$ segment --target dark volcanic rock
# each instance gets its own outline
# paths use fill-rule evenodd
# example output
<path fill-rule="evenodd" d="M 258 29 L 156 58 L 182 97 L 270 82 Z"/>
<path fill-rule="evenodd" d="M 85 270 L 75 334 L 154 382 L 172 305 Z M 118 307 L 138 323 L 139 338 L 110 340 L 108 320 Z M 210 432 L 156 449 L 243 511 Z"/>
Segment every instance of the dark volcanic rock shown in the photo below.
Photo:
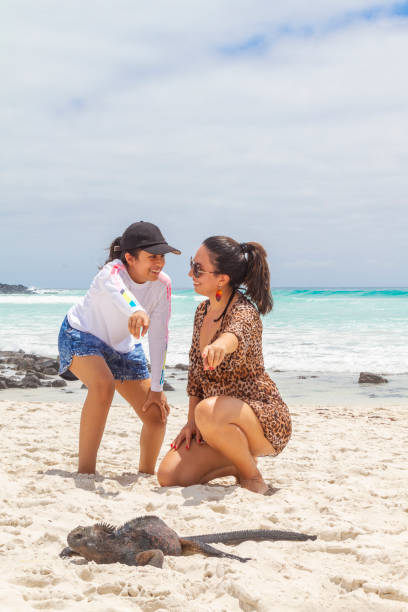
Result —
<path fill-rule="evenodd" d="M 57 375 L 58 373 L 58 368 L 53 368 L 49 367 L 42 370 L 42 373 L 46 375 Z"/>
<path fill-rule="evenodd" d="M 57 379 L 52 381 L 51 386 L 52 387 L 63 387 L 67 386 L 67 382 L 64 380 L 60 378 Z"/>
<path fill-rule="evenodd" d="M 33 370 L 28 369 L 26 372 L 27 375 L 32 375 L 41 380 L 47 379 L 47 378 L 46 374 L 42 373 L 41 371 Z"/>
<path fill-rule="evenodd" d="M 176 389 L 166 381 L 165 381 L 163 385 L 163 391 L 173 391 Z"/>
<path fill-rule="evenodd" d="M 39 378 L 31 374 L 26 374 L 26 375 L 21 381 L 21 387 L 24 388 L 36 388 L 42 385 L 40 381 Z"/>
<path fill-rule="evenodd" d="M 0 293 L 3 294 L 15 294 L 13 293 L 28 294 L 33 293 L 33 291 L 25 286 L 20 284 L 16 285 L 12 285 L 0 283 Z"/>
<path fill-rule="evenodd" d="M 366 383 L 375 384 L 388 383 L 387 379 L 379 375 L 368 372 L 361 372 L 359 376 L 358 384 L 359 383 Z"/>
<path fill-rule="evenodd" d="M 61 387 L 66 386 L 66 382 L 57 377 L 59 365 L 58 359 L 30 354 L 20 350 L 18 351 L 0 351 L 0 389 L 13 388 L 36 388 L 42 386 L 46 387 L 50 386 Z"/>
<path fill-rule="evenodd" d="M 43 387 L 52 387 L 53 385 L 54 379 L 52 379 L 42 380 L 41 385 Z"/>
<path fill-rule="evenodd" d="M 299 379 L 303 379 L 318 378 L 318 376 L 316 375 L 300 375 L 296 377 Z"/>
<path fill-rule="evenodd" d="M 33 359 L 29 358 L 20 357 L 16 357 L 14 360 L 11 358 L 8 359 L 8 363 L 14 363 L 19 371 L 20 370 L 34 369 L 35 365 L 35 361 Z"/>
<path fill-rule="evenodd" d="M 180 363 L 179 363 L 174 366 L 174 369 L 180 369 L 178 370 L 188 371 L 189 367 L 190 366 Z"/>
<path fill-rule="evenodd" d="M 15 377 L 16 376 L 11 376 L 6 379 L 7 388 L 21 388 L 23 387 L 21 378 Z"/>
<path fill-rule="evenodd" d="M 37 358 L 37 367 L 41 369 L 46 374 L 45 369 L 51 369 L 58 370 L 59 368 L 59 362 L 57 359 L 47 358 Z"/>

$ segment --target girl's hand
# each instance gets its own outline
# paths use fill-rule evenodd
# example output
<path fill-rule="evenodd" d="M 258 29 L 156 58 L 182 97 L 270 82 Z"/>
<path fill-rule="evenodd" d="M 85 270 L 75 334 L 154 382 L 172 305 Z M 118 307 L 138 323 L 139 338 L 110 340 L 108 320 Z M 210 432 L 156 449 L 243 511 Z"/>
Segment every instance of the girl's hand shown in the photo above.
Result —
<path fill-rule="evenodd" d="M 147 314 L 143 311 L 137 311 L 131 315 L 128 320 L 128 326 L 129 332 L 139 340 L 141 334 L 142 338 L 147 332 L 150 324 L 150 320 Z"/>
<path fill-rule="evenodd" d="M 157 392 L 150 390 L 147 398 L 145 402 L 142 407 L 142 412 L 147 412 L 150 407 L 154 405 L 158 407 L 161 413 L 161 419 L 163 423 L 166 423 L 168 414 L 170 413 L 170 408 L 167 402 L 165 394 L 161 391 Z"/>
<path fill-rule="evenodd" d="M 214 343 L 209 345 L 208 345 L 203 349 L 202 356 L 203 360 L 204 370 L 214 370 L 223 360 L 226 354 L 226 349 Z"/>
<path fill-rule="evenodd" d="M 181 430 L 177 437 L 173 441 L 171 444 L 172 449 L 177 450 L 185 440 L 187 450 L 189 449 L 193 435 L 195 435 L 196 440 L 198 444 L 202 444 L 202 437 L 200 432 L 195 423 L 188 422 Z"/>

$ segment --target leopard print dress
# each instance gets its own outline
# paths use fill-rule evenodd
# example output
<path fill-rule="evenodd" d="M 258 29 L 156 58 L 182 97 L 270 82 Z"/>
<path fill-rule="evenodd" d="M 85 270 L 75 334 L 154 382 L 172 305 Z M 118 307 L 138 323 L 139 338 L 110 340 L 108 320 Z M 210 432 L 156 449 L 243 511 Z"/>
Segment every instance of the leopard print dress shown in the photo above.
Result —
<path fill-rule="evenodd" d="M 235 397 L 244 401 L 252 408 L 262 427 L 265 436 L 278 454 L 284 449 L 291 435 L 291 419 L 287 406 L 283 401 L 275 384 L 265 371 L 262 350 L 262 325 L 258 311 L 241 293 L 237 292 L 237 298 L 228 309 L 222 321 L 221 326 L 210 342 L 214 342 L 221 333 L 230 332 L 238 338 L 238 347 L 233 353 L 226 355 L 220 365 L 213 370 L 204 371 L 200 348 L 200 334 L 201 326 L 209 304 L 208 300 L 201 303 L 196 310 L 190 357 L 190 363 L 187 390 L 187 395 L 198 397 L 202 399 L 218 395 Z"/>

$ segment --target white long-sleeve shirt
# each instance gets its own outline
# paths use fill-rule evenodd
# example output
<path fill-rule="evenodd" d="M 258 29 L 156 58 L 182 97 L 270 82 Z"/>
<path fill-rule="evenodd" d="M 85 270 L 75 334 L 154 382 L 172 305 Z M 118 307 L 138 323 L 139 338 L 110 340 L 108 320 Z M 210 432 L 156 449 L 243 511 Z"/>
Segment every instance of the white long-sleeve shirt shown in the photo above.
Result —
<path fill-rule="evenodd" d="M 151 391 L 161 391 L 164 383 L 164 371 L 168 339 L 168 327 L 171 311 L 171 279 L 161 271 L 157 281 L 148 281 L 142 284 L 135 283 L 129 275 L 125 266 L 118 258 L 104 265 L 95 277 L 86 295 L 68 311 L 68 322 L 74 328 L 94 335 L 119 352 L 124 353 L 131 351 L 135 345 L 140 343 L 128 331 L 128 319 L 135 311 L 142 310 L 148 314 L 150 321 L 148 336 L 151 367 Z"/>

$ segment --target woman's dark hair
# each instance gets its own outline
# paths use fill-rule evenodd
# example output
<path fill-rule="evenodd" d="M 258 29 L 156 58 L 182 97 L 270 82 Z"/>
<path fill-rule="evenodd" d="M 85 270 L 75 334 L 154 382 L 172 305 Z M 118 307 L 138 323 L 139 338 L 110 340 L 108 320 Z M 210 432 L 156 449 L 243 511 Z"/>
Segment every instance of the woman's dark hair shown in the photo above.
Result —
<path fill-rule="evenodd" d="M 111 244 L 109 248 L 109 253 L 108 258 L 105 262 L 105 264 L 110 262 L 116 259 L 120 259 L 127 268 L 127 262 L 125 257 L 125 253 L 128 252 L 137 259 L 139 252 L 143 249 L 136 248 L 131 250 L 125 251 L 121 251 L 120 247 L 121 241 L 121 235 L 120 237 L 115 238 Z"/>
<path fill-rule="evenodd" d="M 270 289 L 270 275 L 266 252 L 262 245 L 256 242 L 240 243 L 229 237 L 223 236 L 213 236 L 206 239 L 203 243 L 210 252 L 210 260 L 219 274 L 227 274 L 230 278 L 230 284 L 234 291 L 243 286 L 245 290 L 245 295 L 254 303 L 261 314 L 265 314 L 271 311 L 273 306 L 273 301 Z"/>

